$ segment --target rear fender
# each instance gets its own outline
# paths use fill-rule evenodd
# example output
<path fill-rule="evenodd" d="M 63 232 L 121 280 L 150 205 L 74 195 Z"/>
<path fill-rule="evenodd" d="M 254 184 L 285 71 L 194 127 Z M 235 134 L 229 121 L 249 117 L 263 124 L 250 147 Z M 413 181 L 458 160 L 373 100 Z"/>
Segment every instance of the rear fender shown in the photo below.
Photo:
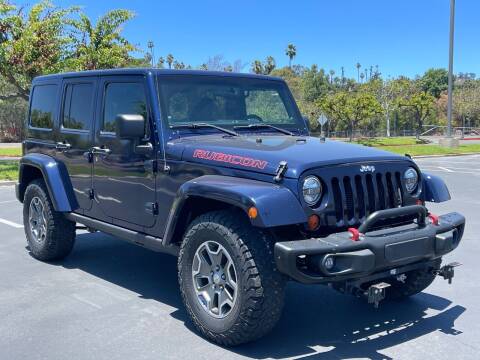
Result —
<path fill-rule="evenodd" d="M 448 188 L 443 179 L 438 176 L 423 172 L 422 175 L 423 181 L 423 185 L 422 200 L 429 202 L 436 202 L 434 203 L 444 202 L 450 200 L 451 198 Z"/>
<path fill-rule="evenodd" d="M 58 162 L 50 156 L 36 153 L 31 153 L 22 157 L 19 166 L 19 182 L 17 188 L 17 196 L 19 200 L 23 202 L 25 191 L 32 178 L 31 174 L 36 170 L 40 171 L 47 188 L 55 210 L 61 212 L 70 212 L 78 208 L 78 203 L 74 194 L 72 185 L 66 168 L 63 163 Z"/>
<path fill-rule="evenodd" d="M 265 228 L 303 223 L 307 222 L 306 214 L 298 200 L 288 188 L 275 184 L 254 180 L 216 175 L 205 175 L 187 182 L 182 185 L 179 190 L 168 220 L 163 243 L 168 244 L 172 241 L 172 237 L 182 208 L 188 198 L 193 196 L 203 198 L 207 202 L 211 200 L 219 201 L 241 209 L 247 214 L 250 207 L 256 207 L 259 216 L 250 220 L 253 226 Z"/>

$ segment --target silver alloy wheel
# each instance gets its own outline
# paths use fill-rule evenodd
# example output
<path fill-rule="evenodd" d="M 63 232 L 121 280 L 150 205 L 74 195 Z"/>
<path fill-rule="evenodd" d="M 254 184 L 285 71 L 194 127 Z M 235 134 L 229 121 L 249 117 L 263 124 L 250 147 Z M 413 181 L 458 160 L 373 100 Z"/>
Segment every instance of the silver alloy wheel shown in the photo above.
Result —
<path fill-rule="evenodd" d="M 45 240 L 47 235 L 47 224 L 44 204 L 39 197 L 33 197 L 30 203 L 29 208 L 29 221 L 30 231 L 35 241 L 42 244 Z"/>
<path fill-rule="evenodd" d="M 195 254 L 193 259 L 192 270 L 192 276 L 194 288 L 198 301 L 208 314 L 216 318 L 223 318 L 227 316 L 234 307 L 237 297 L 237 275 L 235 267 L 231 257 L 227 251 L 222 245 L 215 241 L 208 241 L 200 245 Z"/>

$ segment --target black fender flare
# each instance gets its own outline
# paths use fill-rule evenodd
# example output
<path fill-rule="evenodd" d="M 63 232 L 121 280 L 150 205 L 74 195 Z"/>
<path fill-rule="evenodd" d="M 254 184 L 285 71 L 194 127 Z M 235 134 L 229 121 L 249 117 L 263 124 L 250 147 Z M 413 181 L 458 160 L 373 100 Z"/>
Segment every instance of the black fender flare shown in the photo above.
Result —
<path fill-rule="evenodd" d="M 43 154 L 35 153 L 31 153 L 22 157 L 19 164 L 19 182 L 16 191 L 18 200 L 23 202 L 25 191 L 30 179 L 28 169 L 32 167 L 40 171 L 47 188 L 55 210 L 61 212 L 71 212 L 78 208 L 78 203 L 74 193 L 72 185 L 66 168 L 64 164 L 56 161 L 53 157 Z"/>
<path fill-rule="evenodd" d="M 168 219 L 163 240 L 164 245 L 170 244 L 183 206 L 189 197 L 193 196 L 203 198 L 207 201 L 211 199 L 238 207 L 247 213 L 250 207 L 255 207 L 259 215 L 254 219 L 250 219 L 253 226 L 265 228 L 286 225 L 298 224 L 307 222 L 307 216 L 299 201 L 293 193 L 286 187 L 276 184 L 261 181 L 218 175 L 205 175 L 184 183 L 179 189 Z"/>
<path fill-rule="evenodd" d="M 422 174 L 423 190 L 421 196 L 422 200 L 429 202 L 433 202 L 438 203 L 447 201 L 451 199 L 450 193 L 446 184 L 442 178 L 438 176 L 423 172 Z"/>

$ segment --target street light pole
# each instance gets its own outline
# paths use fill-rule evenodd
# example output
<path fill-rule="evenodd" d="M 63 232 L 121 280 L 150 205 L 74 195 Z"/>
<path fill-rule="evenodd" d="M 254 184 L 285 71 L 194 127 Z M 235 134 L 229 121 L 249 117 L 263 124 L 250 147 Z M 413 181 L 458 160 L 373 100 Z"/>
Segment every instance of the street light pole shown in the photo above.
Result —
<path fill-rule="evenodd" d="M 151 66 L 154 67 L 154 60 L 155 62 L 154 55 L 154 45 L 153 41 L 148 41 L 147 46 L 150 50 L 151 58 Z"/>
<path fill-rule="evenodd" d="M 450 0 L 450 20 L 449 43 L 449 55 L 448 78 L 448 91 L 447 114 L 447 135 L 445 139 L 441 139 L 440 142 L 441 145 L 449 147 L 458 147 L 459 143 L 458 140 L 453 138 L 452 129 L 452 111 L 453 89 L 453 64 L 454 42 L 454 28 L 455 6 L 455 0 Z"/>
<path fill-rule="evenodd" d="M 448 80 L 448 97 L 447 116 L 448 122 L 447 133 L 447 137 L 450 138 L 452 137 L 452 104 L 453 92 L 452 94 L 453 86 L 453 59 L 454 37 L 454 28 L 455 6 L 455 0 L 450 0 L 450 23 L 449 46 L 449 57 Z"/>

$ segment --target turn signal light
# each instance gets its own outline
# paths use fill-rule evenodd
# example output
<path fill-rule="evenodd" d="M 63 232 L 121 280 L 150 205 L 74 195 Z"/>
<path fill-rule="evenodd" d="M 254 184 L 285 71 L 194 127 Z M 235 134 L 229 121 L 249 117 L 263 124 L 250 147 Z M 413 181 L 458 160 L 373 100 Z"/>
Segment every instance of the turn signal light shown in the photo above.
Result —
<path fill-rule="evenodd" d="M 353 228 L 348 228 L 347 230 L 350 234 L 350 239 L 353 241 L 359 241 L 360 239 L 360 237 L 361 233 L 357 230 L 359 229 Z"/>
<path fill-rule="evenodd" d="M 319 227 L 319 223 L 320 221 L 318 216 L 314 214 L 308 217 L 308 228 L 310 231 L 314 231 L 315 230 Z"/>
<path fill-rule="evenodd" d="M 436 226 L 440 225 L 439 224 L 439 217 L 436 215 L 430 213 L 428 216 L 428 217 L 430 220 L 431 224 L 435 225 Z"/>
<path fill-rule="evenodd" d="M 248 215 L 250 219 L 255 219 L 258 215 L 258 211 L 256 207 L 250 207 L 248 210 Z"/>

